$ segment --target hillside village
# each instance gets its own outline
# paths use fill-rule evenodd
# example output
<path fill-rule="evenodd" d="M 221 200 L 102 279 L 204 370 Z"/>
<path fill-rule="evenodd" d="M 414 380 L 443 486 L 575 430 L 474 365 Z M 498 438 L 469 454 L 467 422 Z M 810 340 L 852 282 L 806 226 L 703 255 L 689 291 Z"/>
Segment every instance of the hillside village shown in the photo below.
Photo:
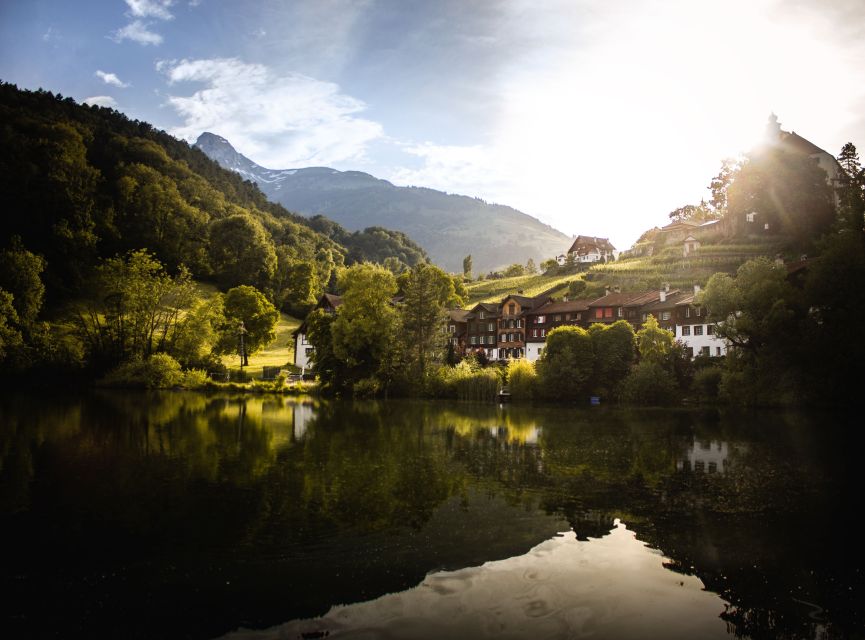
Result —
<path fill-rule="evenodd" d="M 579 234 L 566 251 L 545 262 L 545 274 L 517 278 L 520 288 L 495 296 L 483 296 L 465 308 L 448 309 L 444 329 L 453 352 L 460 358 L 471 354 L 485 361 L 524 359 L 534 363 L 541 357 L 548 333 L 561 325 L 587 328 L 594 323 L 608 325 L 624 319 L 638 332 L 651 315 L 681 343 L 688 356 L 721 357 L 727 354 L 729 343 L 715 334 L 715 323 L 707 320 L 708 312 L 700 301 L 700 291 L 714 272 L 732 273 L 747 260 L 761 256 L 770 257 L 786 270 L 789 279 L 794 282 L 809 265 L 805 255 L 783 256 L 781 250 L 790 240 L 757 212 L 748 211 L 741 215 L 711 215 L 696 219 L 673 219 L 669 224 L 649 230 L 628 250 L 618 251 L 607 238 Z M 783 131 L 773 113 L 766 127 L 766 146 L 812 159 L 826 174 L 827 184 L 835 190 L 843 170 L 834 156 L 795 133 Z M 295 333 L 295 365 L 305 371 L 311 366 L 314 349 L 307 340 L 304 323 Z M 315 306 L 333 314 L 342 302 L 339 295 L 325 294 Z M 568 274 L 541 292 L 526 291 L 555 271 Z M 569 284 L 578 281 L 585 285 L 580 298 L 568 295 Z M 471 294 L 481 290 L 480 282 L 468 287 Z M 498 279 L 502 275 L 491 273 L 485 279 Z"/>

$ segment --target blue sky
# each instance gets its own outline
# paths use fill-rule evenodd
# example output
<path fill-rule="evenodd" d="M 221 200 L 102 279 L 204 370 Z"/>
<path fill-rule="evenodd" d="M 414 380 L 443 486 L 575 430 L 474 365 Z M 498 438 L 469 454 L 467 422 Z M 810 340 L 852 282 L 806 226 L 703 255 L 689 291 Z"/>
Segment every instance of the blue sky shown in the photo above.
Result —
<path fill-rule="evenodd" d="M 834 154 L 849 140 L 865 150 L 865 6 L 861 0 L 729 0 L 719 3 L 678 0 L 657 1 L 553 0 L 356 1 L 108 0 L 96 2 L 33 1 L 0 3 L 0 78 L 24 88 L 44 88 L 80 100 L 109 105 L 191 141 L 206 129 L 228 138 L 241 152 L 270 169 L 319 165 L 366 171 L 396 183 L 426 186 L 515 206 L 570 234 L 608 235 L 620 249 L 629 246 L 644 229 L 664 222 L 670 209 L 699 201 L 722 159 L 748 149 L 759 135 L 770 112 L 777 113 L 782 124 Z"/>

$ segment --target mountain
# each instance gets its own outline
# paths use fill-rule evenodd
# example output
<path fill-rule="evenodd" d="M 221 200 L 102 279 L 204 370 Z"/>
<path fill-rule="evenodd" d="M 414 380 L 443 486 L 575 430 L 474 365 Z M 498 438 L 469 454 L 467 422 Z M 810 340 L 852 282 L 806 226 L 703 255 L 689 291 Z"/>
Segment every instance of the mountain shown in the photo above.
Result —
<path fill-rule="evenodd" d="M 516 262 L 524 263 L 531 257 L 536 264 L 565 251 L 570 243 L 568 236 L 530 216 L 510 207 L 486 203 L 479 199 L 418 187 L 399 187 L 368 174 L 356 171 L 339 171 L 324 167 L 278 170 L 262 167 L 239 153 L 222 137 L 206 132 L 197 139 L 196 146 L 222 166 L 257 184 L 268 197 L 289 209 L 306 215 L 323 214 L 351 230 L 379 226 L 402 231 L 425 249 L 435 263 L 450 271 L 461 271 L 463 257 L 471 253 L 475 272 L 484 272 Z"/>

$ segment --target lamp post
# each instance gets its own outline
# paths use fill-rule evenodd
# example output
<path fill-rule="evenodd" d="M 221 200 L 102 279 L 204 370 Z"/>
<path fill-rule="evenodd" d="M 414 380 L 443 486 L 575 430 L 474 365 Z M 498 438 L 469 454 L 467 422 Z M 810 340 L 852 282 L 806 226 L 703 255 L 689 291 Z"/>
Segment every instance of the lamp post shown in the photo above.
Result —
<path fill-rule="evenodd" d="M 240 321 L 238 330 L 239 338 L 239 348 L 240 362 L 241 372 L 243 367 L 248 365 L 248 359 L 245 347 L 245 342 L 244 337 L 247 332 L 244 325 L 243 321 Z"/>

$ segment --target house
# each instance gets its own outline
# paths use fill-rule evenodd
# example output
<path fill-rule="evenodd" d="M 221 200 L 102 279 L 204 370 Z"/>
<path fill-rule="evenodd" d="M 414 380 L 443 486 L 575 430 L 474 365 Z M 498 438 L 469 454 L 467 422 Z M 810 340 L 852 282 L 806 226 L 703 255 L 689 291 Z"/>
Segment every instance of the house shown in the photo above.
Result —
<path fill-rule="evenodd" d="M 694 301 L 700 290 L 699 285 L 695 285 L 693 293 L 680 296 L 675 301 L 675 325 L 673 329 L 675 338 L 683 343 L 687 351 L 692 357 L 698 355 L 717 357 L 726 355 L 729 346 L 727 342 L 715 334 L 715 324 L 707 321 L 707 311 Z"/>
<path fill-rule="evenodd" d="M 783 131 L 776 115 L 772 113 L 769 117 L 765 132 L 766 144 L 780 149 L 786 152 L 805 155 L 814 160 L 827 173 L 827 181 L 834 190 L 843 174 L 843 170 L 834 156 L 806 139 L 793 132 Z"/>
<path fill-rule="evenodd" d="M 615 291 L 607 293 L 602 297 L 592 301 L 588 305 L 589 312 L 588 323 L 612 324 L 618 320 L 626 320 L 638 329 L 642 326 L 642 319 L 641 310 L 643 306 L 654 302 L 660 299 L 660 292 L 656 291 L 624 293 Z"/>
<path fill-rule="evenodd" d="M 495 359 L 497 342 L 497 327 L 501 309 L 497 303 L 477 303 L 465 316 L 466 330 L 465 353 L 476 353 L 482 351 L 488 359 Z"/>
<path fill-rule="evenodd" d="M 314 347 L 307 341 L 307 322 L 305 319 L 301 324 L 292 334 L 294 341 L 294 365 L 302 370 L 310 368 Z M 313 310 L 318 309 L 322 309 L 331 314 L 336 313 L 336 309 L 342 304 L 341 296 L 325 293 L 319 299 Z"/>
<path fill-rule="evenodd" d="M 689 234 L 685 239 L 683 245 L 683 257 L 687 257 L 698 250 L 700 246 L 700 242 L 694 236 Z"/>
<path fill-rule="evenodd" d="M 556 327 L 568 325 L 587 326 L 589 311 L 588 304 L 591 300 L 586 298 L 585 300 L 555 301 L 548 302 L 525 314 L 526 322 L 526 338 L 525 357 L 530 361 L 535 362 L 542 354 L 547 334 Z"/>
<path fill-rule="evenodd" d="M 501 313 L 499 321 L 498 349 L 497 356 L 499 360 L 524 357 L 526 353 L 526 318 L 531 311 L 551 301 L 550 296 L 545 294 L 534 297 L 530 297 L 517 294 L 505 297 L 500 304 Z"/>
<path fill-rule="evenodd" d="M 445 328 L 448 337 L 448 341 L 453 347 L 455 352 L 459 354 L 464 354 L 466 348 L 467 328 L 469 311 L 461 309 L 450 309 L 447 311 L 448 317 Z"/>
<path fill-rule="evenodd" d="M 607 238 L 578 235 L 567 253 L 569 257 L 573 254 L 575 262 L 580 263 L 591 263 L 616 259 L 617 255 L 617 251 Z"/>

